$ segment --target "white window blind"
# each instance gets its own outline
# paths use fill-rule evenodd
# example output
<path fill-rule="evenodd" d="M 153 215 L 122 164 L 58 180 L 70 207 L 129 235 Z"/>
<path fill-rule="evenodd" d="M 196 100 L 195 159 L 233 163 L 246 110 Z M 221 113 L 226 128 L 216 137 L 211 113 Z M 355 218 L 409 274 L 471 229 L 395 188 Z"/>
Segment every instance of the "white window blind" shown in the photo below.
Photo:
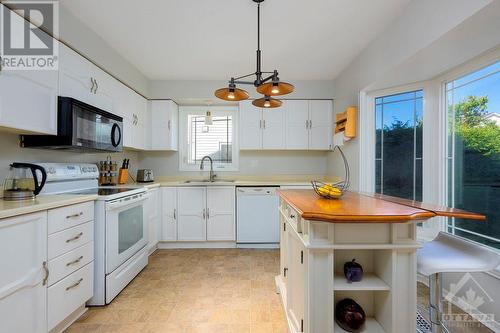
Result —
<path fill-rule="evenodd" d="M 189 149 L 188 164 L 199 164 L 201 160 L 204 156 L 210 156 L 214 162 L 221 164 L 232 164 L 232 149 L 233 125 L 232 116 L 212 116 L 213 125 L 205 125 L 205 116 L 197 115 L 188 115 L 188 143 Z"/>

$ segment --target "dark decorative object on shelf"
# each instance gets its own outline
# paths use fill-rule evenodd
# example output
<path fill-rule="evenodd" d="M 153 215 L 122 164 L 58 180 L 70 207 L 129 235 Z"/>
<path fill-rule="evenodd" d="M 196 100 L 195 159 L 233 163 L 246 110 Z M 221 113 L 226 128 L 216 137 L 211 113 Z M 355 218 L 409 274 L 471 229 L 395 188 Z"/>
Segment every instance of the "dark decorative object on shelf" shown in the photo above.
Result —
<path fill-rule="evenodd" d="M 355 259 L 351 259 L 353 260 L 344 264 L 344 274 L 346 278 L 349 283 L 354 282 L 359 282 L 362 280 L 363 276 L 363 269 L 361 265 L 359 263 L 355 262 Z"/>
<path fill-rule="evenodd" d="M 360 305 L 350 298 L 346 298 L 338 302 L 335 309 L 335 319 L 338 325 L 343 329 L 349 332 L 357 333 L 362 332 L 365 328 L 366 315 L 364 311 Z"/>

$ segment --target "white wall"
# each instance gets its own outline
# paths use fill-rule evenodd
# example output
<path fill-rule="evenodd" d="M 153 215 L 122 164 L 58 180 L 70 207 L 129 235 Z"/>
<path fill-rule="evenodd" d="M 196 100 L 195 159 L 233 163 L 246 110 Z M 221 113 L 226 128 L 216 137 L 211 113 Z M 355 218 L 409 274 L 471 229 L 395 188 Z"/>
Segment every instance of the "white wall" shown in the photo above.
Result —
<path fill-rule="evenodd" d="M 327 160 L 327 152 L 303 151 L 240 151 L 239 172 L 217 172 L 219 178 L 245 176 L 298 175 L 313 176 L 326 174 Z M 139 155 L 141 167 L 153 169 L 155 175 L 162 176 L 176 177 L 180 176 L 187 177 L 198 177 L 207 176 L 208 170 L 197 172 L 179 172 L 179 154 L 176 152 L 147 152 Z"/>
<path fill-rule="evenodd" d="M 411 2 L 400 17 L 396 20 L 361 53 L 334 81 L 335 114 L 341 112 L 349 105 L 358 105 L 358 92 L 390 87 L 396 84 L 409 83 L 434 77 L 450 66 L 465 61 L 464 57 L 473 57 L 493 46 L 498 38 L 498 16 L 498 1 L 484 0 L 473 1 L 465 0 L 420 0 Z M 344 150 L 351 166 L 352 188 L 357 189 L 359 185 L 359 165 L 362 161 L 359 155 L 359 140 L 355 139 L 345 145 Z M 342 168 L 341 160 L 332 153 L 328 159 L 328 171 L 333 172 Z M 402 73 L 402 68 L 409 68 L 405 73 L 405 77 L 400 77 L 392 82 L 387 81 L 388 76 Z M 490 38 L 478 41 L 469 35 L 472 30 L 474 34 L 483 33 Z M 423 60 L 416 66 L 416 56 Z M 379 82 L 385 82 L 383 87 Z M 428 67 L 433 71 L 427 71 Z"/>
<path fill-rule="evenodd" d="M 9 173 L 9 164 L 13 162 L 70 162 L 95 163 L 101 160 L 105 160 L 109 153 L 90 153 L 68 152 L 57 150 L 35 149 L 21 148 L 19 145 L 19 135 L 10 133 L 0 132 L 0 183 L 0 187 L 3 186 L 3 181 Z M 133 151 L 123 151 L 125 152 L 111 154 L 113 160 L 120 161 L 126 158 L 130 158 L 130 162 L 132 175 L 134 175 L 138 164 L 138 153 Z"/>

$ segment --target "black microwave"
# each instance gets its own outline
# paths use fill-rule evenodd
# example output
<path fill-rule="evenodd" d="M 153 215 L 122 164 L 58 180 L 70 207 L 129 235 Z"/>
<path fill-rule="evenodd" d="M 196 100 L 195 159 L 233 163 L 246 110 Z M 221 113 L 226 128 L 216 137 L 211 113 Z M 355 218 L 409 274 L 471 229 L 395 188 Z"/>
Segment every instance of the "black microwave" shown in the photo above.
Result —
<path fill-rule="evenodd" d="M 118 152 L 122 150 L 123 124 L 123 118 L 93 106 L 69 97 L 58 97 L 57 135 L 21 135 L 21 146 L 26 147 L 56 149 L 62 149 L 96 151 Z"/>

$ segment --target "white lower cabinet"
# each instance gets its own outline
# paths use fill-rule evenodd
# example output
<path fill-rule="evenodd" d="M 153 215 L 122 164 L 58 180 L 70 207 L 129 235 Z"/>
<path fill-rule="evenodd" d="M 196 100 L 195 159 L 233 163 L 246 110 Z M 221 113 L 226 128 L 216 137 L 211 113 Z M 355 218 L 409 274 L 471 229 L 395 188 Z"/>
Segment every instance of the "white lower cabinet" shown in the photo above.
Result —
<path fill-rule="evenodd" d="M 178 199 L 178 221 L 177 225 L 178 233 L 178 241 L 206 241 L 206 187 L 181 187 L 177 189 Z"/>
<path fill-rule="evenodd" d="M 306 272 L 305 268 L 307 265 L 305 261 L 306 250 L 301 241 L 292 233 L 288 233 L 287 248 L 288 261 L 287 282 L 287 289 L 293 291 L 287 294 L 287 313 L 296 332 L 304 332 L 304 315 L 305 293 L 307 286 L 305 283 L 305 276 Z"/>
<path fill-rule="evenodd" d="M 93 282 L 94 278 L 93 269 L 93 261 L 65 278 L 48 288 L 48 326 L 49 330 L 54 328 L 74 311 L 84 304 L 89 299 L 93 296 Z"/>
<path fill-rule="evenodd" d="M 162 187 L 161 192 L 162 196 L 161 200 L 162 212 L 162 231 L 160 241 L 202 242 L 207 241 L 235 241 L 235 216 L 234 212 L 235 202 L 235 189 L 231 186 L 187 186 L 185 187 Z"/>
<path fill-rule="evenodd" d="M 47 288 L 46 283 L 47 275 L 46 271 L 47 259 L 47 211 L 43 212 L 25 215 L 0 220 L 0 261 L 2 265 L 2 270 L 0 276 L 0 332 L 23 332 L 38 333 L 47 332 Z"/>
<path fill-rule="evenodd" d="M 149 236 L 148 247 L 151 252 L 156 246 L 158 242 L 160 235 L 160 222 L 161 216 L 160 209 L 160 191 L 157 187 L 152 189 L 148 189 L 148 197 L 144 205 L 146 217 L 149 223 L 148 228 Z"/>
<path fill-rule="evenodd" d="M 218 187 L 207 187 L 207 240 L 212 241 L 228 241 L 235 240 L 235 220 L 234 216 L 235 194 L 233 187 Z"/>
<path fill-rule="evenodd" d="M 162 223 L 161 231 L 161 235 L 160 240 L 165 241 L 177 241 L 177 188 L 173 187 L 162 187 L 161 190 Z"/>

